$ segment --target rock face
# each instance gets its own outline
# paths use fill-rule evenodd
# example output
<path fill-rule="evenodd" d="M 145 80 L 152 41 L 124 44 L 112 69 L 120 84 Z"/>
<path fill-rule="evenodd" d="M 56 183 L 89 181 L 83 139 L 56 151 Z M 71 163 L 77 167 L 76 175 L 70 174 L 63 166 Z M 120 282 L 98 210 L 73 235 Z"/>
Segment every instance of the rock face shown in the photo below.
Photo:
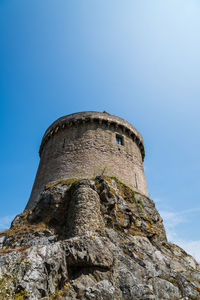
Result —
<path fill-rule="evenodd" d="M 98 177 L 93 180 L 60 180 L 46 186 L 36 207 L 17 216 L 13 221 L 10 229 L 0 233 L 0 299 L 45 299 L 118 300 L 141 299 L 146 300 L 183 299 L 181 300 L 200 299 L 200 268 L 197 262 L 183 250 L 177 246 L 168 242 L 161 218 L 155 207 L 154 202 L 145 196 L 135 192 L 115 178 L 108 178 Z"/>

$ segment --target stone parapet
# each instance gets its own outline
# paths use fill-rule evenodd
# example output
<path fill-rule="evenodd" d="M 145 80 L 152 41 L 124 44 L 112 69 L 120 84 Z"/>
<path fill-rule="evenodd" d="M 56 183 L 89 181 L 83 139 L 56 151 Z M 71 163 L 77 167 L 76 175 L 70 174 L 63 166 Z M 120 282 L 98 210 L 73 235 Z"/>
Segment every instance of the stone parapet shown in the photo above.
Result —
<path fill-rule="evenodd" d="M 142 137 L 140 133 L 129 123 L 123 119 L 119 117 L 106 113 L 96 112 L 92 111 L 88 111 L 86 112 L 82 112 L 70 114 L 71 115 L 64 116 L 58 119 L 49 126 L 44 135 L 41 144 L 39 152 L 40 156 L 42 152 L 45 145 L 51 137 L 57 133 L 58 131 L 63 130 L 67 127 L 70 127 L 79 124 L 83 124 L 89 122 L 96 122 L 100 124 L 104 124 L 108 127 L 113 126 L 117 129 L 118 127 L 122 129 L 122 133 L 123 132 L 133 139 L 133 140 L 138 146 L 141 152 L 142 158 L 144 161 L 145 153 L 144 142 Z"/>

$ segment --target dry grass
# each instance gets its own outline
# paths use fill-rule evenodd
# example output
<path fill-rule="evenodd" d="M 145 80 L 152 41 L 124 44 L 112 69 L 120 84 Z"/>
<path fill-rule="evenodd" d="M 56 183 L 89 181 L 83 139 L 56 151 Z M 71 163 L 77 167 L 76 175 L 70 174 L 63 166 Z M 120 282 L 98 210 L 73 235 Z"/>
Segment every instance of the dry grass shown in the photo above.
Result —
<path fill-rule="evenodd" d="M 58 185 L 71 185 L 77 181 L 81 179 L 78 178 L 61 178 L 57 180 L 50 183 L 45 186 L 45 190 L 51 189 L 52 188 Z"/>
<path fill-rule="evenodd" d="M 0 254 L 4 254 L 9 253 L 15 251 L 23 252 L 30 247 L 26 246 L 22 246 L 20 247 L 12 248 L 0 249 Z"/>

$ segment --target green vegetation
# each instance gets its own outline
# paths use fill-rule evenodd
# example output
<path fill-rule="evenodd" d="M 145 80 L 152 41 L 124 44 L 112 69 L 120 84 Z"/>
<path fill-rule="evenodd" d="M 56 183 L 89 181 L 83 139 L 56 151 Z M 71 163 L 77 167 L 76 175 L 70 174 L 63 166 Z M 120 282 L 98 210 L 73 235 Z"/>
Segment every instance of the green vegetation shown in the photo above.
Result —
<path fill-rule="evenodd" d="M 71 185 L 81 179 L 79 178 L 59 178 L 59 179 L 50 183 L 45 186 L 45 190 L 51 189 L 52 188 L 58 185 L 69 185 L 68 190 L 70 189 Z"/>
<path fill-rule="evenodd" d="M 111 176 L 108 178 L 115 180 L 115 182 L 121 185 L 126 189 L 127 189 L 131 192 L 132 196 L 132 201 L 135 202 L 136 201 L 135 196 L 135 191 L 131 189 L 128 185 L 123 182 L 116 177 L 115 176 Z"/>
<path fill-rule="evenodd" d="M 12 279 L 12 275 L 8 273 L 5 273 L 1 276 L 0 281 L 0 295 L 1 299 L 8 299 L 7 295 L 8 295 L 10 291 L 9 290 L 10 282 Z"/>
<path fill-rule="evenodd" d="M 0 299 L 8 300 L 11 299 L 16 300 L 20 300 L 29 299 L 30 294 L 25 290 L 18 291 L 15 293 L 12 292 L 11 287 L 11 283 L 16 280 L 15 279 L 13 275 L 9 273 L 5 273 L 1 276 L 0 281 Z"/>
<path fill-rule="evenodd" d="M 140 198 L 136 200 L 137 205 L 139 209 L 140 209 L 143 214 L 144 212 L 144 210 L 142 200 L 141 198 Z"/>
<path fill-rule="evenodd" d="M 56 291 L 47 298 L 50 300 L 61 300 L 65 298 L 63 297 L 69 296 L 70 287 L 71 287 L 69 282 L 66 282 L 62 289 Z"/>
<path fill-rule="evenodd" d="M 13 296 L 13 300 L 20 300 L 29 299 L 30 294 L 25 290 L 23 290 L 17 293 Z"/>
<path fill-rule="evenodd" d="M 135 200 L 135 192 L 132 190 L 131 189 L 132 195 L 132 199 L 134 203 Z"/>
<path fill-rule="evenodd" d="M 115 180 L 115 182 L 122 185 L 126 188 L 131 189 L 128 185 L 123 182 L 116 177 L 115 176 L 111 176 L 108 178 Z"/>

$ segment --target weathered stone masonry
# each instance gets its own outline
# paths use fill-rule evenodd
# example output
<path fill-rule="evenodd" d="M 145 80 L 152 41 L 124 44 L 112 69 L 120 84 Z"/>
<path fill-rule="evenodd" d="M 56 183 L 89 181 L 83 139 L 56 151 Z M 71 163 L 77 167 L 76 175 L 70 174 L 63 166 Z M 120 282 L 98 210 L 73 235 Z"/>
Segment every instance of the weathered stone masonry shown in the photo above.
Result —
<path fill-rule="evenodd" d="M 97 175 L 114 176 L 118 178 L 134 189 L 147 196 L 147 190 L 143 166 L 143 162 L 145 154 L 143 139 L 137 130 L 130 124 L 126 121 L 118 117 L 106 113 L 94 112 L 81 112 L 62 117 L 55 121 L 45 132 L 40 148 L 40 163 L 29 201 L 27 205 L 26 209 L 33 208 L 38 201 L 40 194 L 46 184 L 61 178 L 91 178 Z M 116 137 L 121 141 L 122 145 L 117 143 Z"/>

